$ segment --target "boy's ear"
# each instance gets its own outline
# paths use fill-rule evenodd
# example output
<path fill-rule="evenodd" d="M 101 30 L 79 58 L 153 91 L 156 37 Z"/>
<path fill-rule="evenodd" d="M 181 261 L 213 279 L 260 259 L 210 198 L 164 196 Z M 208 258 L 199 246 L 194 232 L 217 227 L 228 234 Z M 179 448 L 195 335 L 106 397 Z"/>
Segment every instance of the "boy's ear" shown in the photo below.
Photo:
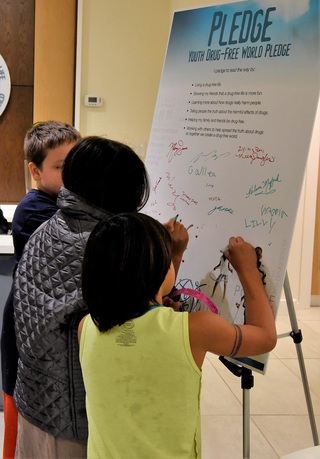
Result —
<path fill-rule="evenodd" d="M 32 177 L 35 181 L 39 181 L 41 179 L 40 170 L 33 162 L 29 162 L 28 165 L 29 170 Z"/>

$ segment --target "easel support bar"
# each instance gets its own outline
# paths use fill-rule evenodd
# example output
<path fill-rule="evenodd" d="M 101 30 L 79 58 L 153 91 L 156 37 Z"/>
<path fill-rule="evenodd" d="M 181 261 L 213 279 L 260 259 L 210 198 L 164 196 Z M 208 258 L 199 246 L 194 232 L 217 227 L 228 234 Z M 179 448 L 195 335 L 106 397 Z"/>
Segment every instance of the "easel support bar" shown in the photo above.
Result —
<path fill-rule="evenodd" d="M 306 369 L 305 365 L 301 346 L 302 336 L 301 330 L 298 327 L 294 306 L 291 291 L 289 280 L 287 271 L 285 275 L 284 286 L 284 291 L 288 309 L 292 331 L 290 335 L 296 345 L 296 349 L 300 370 L 306 401 L 309 417 L 313 438 L 314 444 L 315 446 L 319 445 L 319 440 L 315 418 L 313 408 L 309 387 L 307 377 Z"/>

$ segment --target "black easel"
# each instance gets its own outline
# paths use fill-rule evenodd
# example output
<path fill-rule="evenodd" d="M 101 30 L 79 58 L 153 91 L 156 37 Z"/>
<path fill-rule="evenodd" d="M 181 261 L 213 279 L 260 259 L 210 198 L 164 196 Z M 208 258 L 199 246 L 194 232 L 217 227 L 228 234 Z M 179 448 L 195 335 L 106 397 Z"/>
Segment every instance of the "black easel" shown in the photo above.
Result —
<path fill-rule="evenodd" d="M 307 406 L 314 444 L 315 446 L 319 445 L 319 439 L 317 429 L 306 371 L 301 345 L 302 339 L 302 333 L 298 326 L 290 285 L 287 272 L 286 271 L 284 283 L 284 290 L 292 331 L 277 336 L 280 338 L 287 336 L 291 336 L 296 346 L 297 355 L 299 363 L 300 370 Z M 243 391 L 243 404 L 242 408 L 243 418 L 243 459 L 250 459 L 250 395 L 249 391 L 254 385 L 254 378 L 250 369 L 237 365 L 220 355 L 219 359 L 233 374 L 241 378 L 241 387 Z"/>

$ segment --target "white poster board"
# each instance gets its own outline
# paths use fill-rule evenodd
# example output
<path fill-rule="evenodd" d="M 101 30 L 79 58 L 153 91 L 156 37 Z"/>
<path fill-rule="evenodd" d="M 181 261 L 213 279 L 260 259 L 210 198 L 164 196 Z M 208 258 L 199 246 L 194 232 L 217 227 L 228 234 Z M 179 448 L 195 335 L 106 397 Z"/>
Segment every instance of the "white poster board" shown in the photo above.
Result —
<path fill-rule="evenodd" d="M 176 286 L 200 290 L 212 298 L 222 316 L 232 323 L 243 323 L 245 314 L 245 301 L 240 283 L 234 270 L 221 259 L 221 251 L 228 243 L 229 237 L 241 235 L 255 246 L 262 249 L 260 271 L 276 315 L 280 299 L 319 95 L 319 2 L 315 0 L 257 0 L 218 5 L 174 13 L 154 116 L 146 162 L 151 179 L 151 197 L 144 211 L 163 222 L 176 215 L 189 229 L 189 244 L 179 271 Z M 249 359 L 237 359 L 241 364 L 261 373 L 265 372 L 267 354 Z M 187 311 L 203 307 L 199 301 L 185 297 Z"/>

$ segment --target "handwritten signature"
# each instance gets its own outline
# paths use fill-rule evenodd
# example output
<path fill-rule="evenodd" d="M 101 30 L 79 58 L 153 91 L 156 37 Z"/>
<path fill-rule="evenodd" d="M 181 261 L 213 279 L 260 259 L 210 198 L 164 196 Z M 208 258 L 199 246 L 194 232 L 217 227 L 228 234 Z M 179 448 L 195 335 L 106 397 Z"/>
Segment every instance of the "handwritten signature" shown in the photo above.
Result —
<path fill-rule="evenodd" d="M 221 205 L 220 206 L 216 206 L 208 212 L 208 215 L 210 215 L 217 211 L 219 212 L 223 212 L 231 214 L 233 214 L 234 210 L 232 208 L 228 208 Z"/>
<path fill-rule="evenodd" d="M 162 177 L 159 177 L 156 181 L 154 186 L 152 187 L 152 191 L 155 192 L 156 192 L 157 189 L 162 179 Z"/>
<path fill-rule="evenodd" d="M 235 155 L 237 157 L 241 159 L 248 159 L 250 160 L 250 164 L 252 164 L 257 161 L 260 161 L 260 166 L 264 166 L 267 162 L 272 163 L 276 160 L 274 156 L 269 156 L 269 154 L 268 153 L 264 153 L 264 150 L 258 147 L 251 148 L 249 147 L 245 147 L 239 146 L 238 151 Z"/>
<path fill-rule="evenodd" d="M 269 230 L 269 234 L 271 233 L 276 223 L 273 219 L 274 218 L 266 219 L 262 218 L 260 219 L 254 219 L 250 220 L 244 219 L 245 225 L 246 228 L 250 228 L 255 229 L 253 228 L 263 227 L 267 226 L 267 227 Z"/>
<path fill-rule="evenodd" d="M 261 208 L 261 215 L 269 215 L 272 217 L 276 216 L 277 217 L 281 218 L 288 217 L 288 215 L 285 210 L 284 210 L 281 208 L 272 208 L 268 206 L 262 205 Z"/>
<path fill-rule="evenodd" d="M 269 230 L 269 234 L 271 233 L 279 219 L 283 219 L 289 216 L 284 209 L 280 208 L 273 208 L 268 206 L 262 205 L 261 208 L 261 218 L 254 219 L 248 220 L 245 217 L 245 227 L 254 229 L 255 228 L 261 227 L 261 228 L 265 227 Z"/>
<path fill-rule="evenodd" d="M 279 174 L 275 177 L 270 178 L 272 179 L 267 179 L 261 182 L 261 185 L 259 185 L 255 184 L 251 186 L 249 190 L 246 194 L 246 198 L 250 197 L 251 196 L 266 195 L 273 194 L 276 190 L 274 187 L 275 183 L 281 183 L 281 180 Z"/>
<path fill-rule="evenodd" d="M 219 158 L 223 158 L 229 156 L 230 154 L 229 152 L 221 153 L 217 153 L 217 150 L 214 150 L 208 153 L 204 153 L 202 152 L 198 154 L 189 161 L 194 164 L 195 163 L 201 159 L 205 160 L 203 161 L 214 160 L 218 160 Z"/>
<path fill-rule="evenodd" d="M 183 142 L 184 141 L 180 140 L 176 142 L 171 142 L 169 145 L 169 150 L 167 154 L 168 162 L 170 163 L 174 157 L 179 156 L 185 151 L 188 150 L 188 147 L 185 147 Z"/>
<path fill-rule="evenodd" d="M 198 201 L 193 198 L 186 193 L 185 191 L 179 192 L 176 189 L 174 185 L 175 177 L 171 176 L 170 172 L 166 172 L 166 177 L 168 184 L 168 186 L 174 199 L 171 201 L 167 202 L 168 206 L 173 208 L 173 210 L 176 210 L 176 204 L 177 200 L 180 200 L 184 202 L 189 206 L 190 204 L 197 205 L 198 205 Z"/>

